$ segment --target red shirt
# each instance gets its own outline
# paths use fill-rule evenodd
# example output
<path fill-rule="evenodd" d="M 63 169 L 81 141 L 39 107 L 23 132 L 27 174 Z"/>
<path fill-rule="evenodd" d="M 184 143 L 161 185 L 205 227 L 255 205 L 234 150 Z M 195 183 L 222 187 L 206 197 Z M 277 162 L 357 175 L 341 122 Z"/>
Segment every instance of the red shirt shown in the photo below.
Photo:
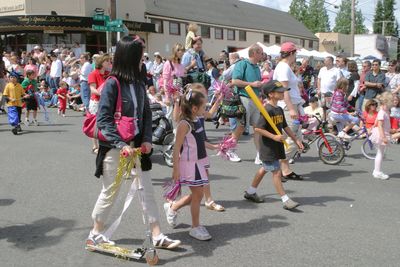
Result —
<path fill-rule="evenodd" d="M 90 73 L 88 77 L 88 83 L 90 87 L 90 84 L 96 84 L 96 88 L 98 89 L 104 82 L 109 74 L 108 70 L 103 73 L 105 74 L 101 74 L 99 69 L 96 69 Z M 93 94 L 91 94 L 91 100 L 98 101 L 100 100 L 100 96 Z M 99 93 L 101 93 L 100 91 Z"/>
<path fill-rule="evenodd" d="M 368 112 L 364 111 L 363 114 L 364 119 L 365 117 L 365 125 L 367 129 L 371 129 L 374 125 L 377 117 L 378 112 L 376 110 L 371 116 Z"/>

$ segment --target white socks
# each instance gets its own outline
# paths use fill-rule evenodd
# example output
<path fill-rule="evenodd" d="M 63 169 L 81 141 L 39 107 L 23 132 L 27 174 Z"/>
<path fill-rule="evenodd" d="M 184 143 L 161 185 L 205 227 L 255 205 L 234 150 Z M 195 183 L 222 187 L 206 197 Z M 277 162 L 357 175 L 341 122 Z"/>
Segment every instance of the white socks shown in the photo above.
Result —
<path fill-rule="evenodd" d="M 249 194 L 253 194 L 256 193 L 257 188 L 251 186 L 247 189 L 247 193 Z"/>
<path fill-rule="evenodd" d="M 289 198 L 287 194 L 286 194 L 282 196 L 281 197 L 283 203 L 287 201 L 288 199 L 289 201 Z"/>

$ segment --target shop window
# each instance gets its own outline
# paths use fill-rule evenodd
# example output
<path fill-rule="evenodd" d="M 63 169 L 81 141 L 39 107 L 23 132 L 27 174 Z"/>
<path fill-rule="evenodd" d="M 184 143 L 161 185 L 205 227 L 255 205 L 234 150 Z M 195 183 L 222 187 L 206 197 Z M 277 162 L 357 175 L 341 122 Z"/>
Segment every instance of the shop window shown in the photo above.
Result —
<path fill-rule="evenodd" d="M 223 40 L 223 29 L 221 28 L 215 28 L 215 39 L 222 40 Z"/>
<path fill-rule="evenodd" d="M 275 39 L 275 43 L 277 44 L 281 44 L 281 37 L 280 36 L 276 36 Z"/>
<path fill-rule="evenodd" d="M 305 40 L 303 39 L 301 39 L 300 42 L 301 47 L 305 47 Z"/>
<path fill-rule="evenodd" d="M 270 35 L 268 34 L 264 34 L 263 41 L 265 43 L 270 43 Z"/>
<path fill-rule="evenodd" d="M 313 41 L 309 40 L 309 48 L 312 49 L 313 49 Z"/>
<path fill-rule="evenodd" d="M 153 19 L 152 17 L 151 22 L 152 23 L 156 25 L 156 29 L 157 33 L 162 33 L 164 32 L 163 27 L 163 21 L 159 19 Z"/>
<path fill-rule="evenodd" d="M 204 38 L 210 38 L 210 26 L 201 25 L 201 37 Z"/>
<path fill-rule="evenodd" d="M 235 30 L 228 29 L 227 32 L 227 39 L 230 40 L 235 40 Z"/>
<path fill-rule="evenodd" d="M 180 35 L 180 23 L 176 22 L 174 22 L 170 21 L 169 24 L 169 34 L 172 35 Z"/>
<path fill-rule="evenodd" d="M 246 31 L 239 30 L 239 41 L 246 41 Z"/>

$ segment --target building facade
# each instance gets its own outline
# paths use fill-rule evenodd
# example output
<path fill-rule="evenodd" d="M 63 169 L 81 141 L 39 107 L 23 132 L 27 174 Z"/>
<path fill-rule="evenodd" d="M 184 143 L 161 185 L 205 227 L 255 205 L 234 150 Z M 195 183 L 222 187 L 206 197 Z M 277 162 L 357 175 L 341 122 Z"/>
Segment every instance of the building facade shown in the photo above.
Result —
<path fill-rule="evenodd" d="M 103 21 L 94 21 L 92 16 L 102 10 L 112 18 L 122 19 L 130 33 L 140 34 L 146 41 L 147 52 L 152 53 L 157 51 L 167 57 L 171 52 L 171 47 L 176 43 L 184 43 L 188 24 L 193 22 L 201 26 L 198 34 L 203 37 L 203 48 L 209 56 L 214 57 L 222 50 L 235 51 L 253 44 L 258 41 L 268 46 L 288 41 L 293 41 L 299 46 L 310 50 L 319 48 L 318 38 L 301 23 L 296 20 L 287 13 L 272 9 L 236 0 L 137 0 L 79 0 L 59 1 L 37 0 L 0 0 L 0 47 L 4 50 L 10 50 L 17 51 L 28 50 L 35 45 L 40 45 L 46 49 L 51 49 L 57 46 L 72 46 L 76 41 L 89 52 L 106 51 L 106 36 L 105 32 L 93 30 L 92 25 L 104 25 Z M 111 42 L 115 44 L 117 37 L 113 33 Z"/>
<path fill-rule="evenodd" d="M 335 55 L 340 54 L 350 55 L 351 53 L 351 37 L 350 35 L 332 32 L 328 32 L 324 33 L 318 33 L 314 34 L 319 38 L 319 51 L 322 52 L 327 52 Z"/>

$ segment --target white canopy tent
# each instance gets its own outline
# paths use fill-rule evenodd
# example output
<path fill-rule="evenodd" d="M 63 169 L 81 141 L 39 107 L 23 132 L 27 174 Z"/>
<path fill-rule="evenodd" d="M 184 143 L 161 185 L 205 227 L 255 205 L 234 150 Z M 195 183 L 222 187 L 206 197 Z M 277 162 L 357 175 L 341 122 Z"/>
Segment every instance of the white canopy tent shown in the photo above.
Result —
<path fill-rule="evenodd" d="M 328 56 L 333 56 L 331 57 L 335 58 L 335 56 L 327 52 L 321 52 L 314 50 L 311 51 L 303 48 L 298 51 L 297 56 L 300 58 L 309 57 L 313 57 L 318 60 L 324 59 L 324 58 Z M 279 56 L 280 52 L 280 46 L 277 45 L 273 45 L 268 47 L 263 44 L 259 42 L 256 43 L 262 48 L 265 53 L 274 57 Z M 250 47 L 248 47 L 237 52 L 241 58 L 248 58 L 248 51 Z"/>

